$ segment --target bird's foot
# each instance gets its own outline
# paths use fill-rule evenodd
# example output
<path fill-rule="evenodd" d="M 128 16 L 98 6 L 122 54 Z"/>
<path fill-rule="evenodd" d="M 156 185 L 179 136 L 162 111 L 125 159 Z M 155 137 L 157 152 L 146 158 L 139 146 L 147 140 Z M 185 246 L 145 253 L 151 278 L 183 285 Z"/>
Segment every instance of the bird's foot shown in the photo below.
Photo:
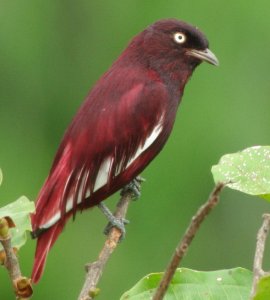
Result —
<path fill-rule="evenodd" d="M 107 235 L 109 234 L 110 230 L 114 227 L 118 228 L 121 232 L 121 237 L 119 241 L 122 241 L 125 237 L 126 232 L 125 227 L 125 225 L 129 223 L 129 221 L 125 219 L 120 219 L 115 217 L 103 202 L 100 202 L 98 205 L 99 208 L 103 213 L 105 215 L 109 222 L 105 228 L 104 230 L 104 234 Z"/>
<path fill-rule="evenodd" d="M 134 179 L 122 189 L 120 195 L 121 193 L 121 197 L 122 196 L 127 193 L 131 193 L 132 197 L 132 200 L 137 200 L 141 195 L 141 183 L 146 181 L 145 180 L 145 179 L 139 176 L 138 176 Z"/>

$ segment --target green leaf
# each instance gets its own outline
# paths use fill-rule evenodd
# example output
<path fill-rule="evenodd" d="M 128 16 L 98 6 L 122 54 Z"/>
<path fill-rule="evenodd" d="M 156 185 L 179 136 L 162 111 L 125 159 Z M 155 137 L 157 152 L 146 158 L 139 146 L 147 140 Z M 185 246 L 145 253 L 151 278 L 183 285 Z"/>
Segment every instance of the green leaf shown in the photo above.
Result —
<path fill-rule="evenodd" d="M 226 270 L 221 270 L 208 272 L 202 271 L 197 271 L 184 268 L 179 268 L 175 274 L 164 299 L 165 300 L 230 300 L 249 299 L 252 280 L 252 272 L 242 268 L 238 268 Z M 120 300 L 149 300 L 153 297 L 154 289 L 157 287 L 162 276 L 162 273 L 153 273 L 141 279 L 135 286 L 125 293 L 122 296 Z"/>
<path fill-rule="evenodd" d="M 3 178 L 2 170 L 0 168 L 0 186 L 2 184 Z"/>
<path fill-rule="evenodd" d="M 10 217 L 13 221 L 15 223 L 16 227 L 10 229 L 12 240 L 12 246 L 18 248 L 22 247 L 26 242 L 27 238 L 26 231 L 30 231 L 32 230 L 30 218 L 29 214 L 35 212 L 35 207 L 34 202 L 29 201 L 24 195 L 14 202 L 4 207 L 0 208 L 0 217 Z M 2 250 L 2 246 L 0 246 L 0 250 Z"/>
<path fill-rule="evenodd" d="M 270 201 L 270 146 L 253 146 L 255 147 L 248 148 L 240 152 L 224 155 L 220 160 L 218 164 L 212 167 L 212 172 L 215 182 L 222 182 L 227 183 L 227 186 L 233 189 L 252 195 L 256 195 Z"/>
<path fill-rule="evenodd" d="M 270 299 L 270 276 L 263 276 L 259 281 L 257 285 L 257 291 L 255 297 L 254 296 L 253 300 L 261 300 Z"/>

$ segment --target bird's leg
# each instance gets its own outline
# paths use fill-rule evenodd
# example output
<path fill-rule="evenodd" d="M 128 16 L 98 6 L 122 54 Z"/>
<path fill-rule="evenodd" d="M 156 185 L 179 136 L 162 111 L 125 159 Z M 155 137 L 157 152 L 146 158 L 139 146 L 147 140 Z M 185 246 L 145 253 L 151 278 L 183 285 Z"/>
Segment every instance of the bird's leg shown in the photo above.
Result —
<path fill-rule="evenodd" d="M 125 229 L 125 225 L 129 223 L 129 221 L 125 219 L 120 219 L 114 216 L 111 212 L 103 202 L 100 202 L 98 205 L 99 209 L 101 210 L 108 220 L 109 222 L 105 228 L 104 232 L 107 236 L 110 231 L 111 228 L 114 227 L 118 228 L 121 232 L 122 233 L 120 241 L 124 239 L 126 231 Z M 140 197 L 141 193 L 141 183 L 145 181 L 145 179 L 139 176 L 138 176 L 134 179 L 127 185 L 123 188 L 120 194 L 123 196 L 128 193 L 132 195 L 132 200 L 136 200 Z"/>
<path fill-rule="evenodd" d="M 98 205 L 99 208 L 103 213 L 108 220 L 109 222 L 105 228 L 104 230 L 104 234 L 107 235 L 112 227 L 114 227 L 118 228 L 121 232 L 121 239 L 119 240 L 123 240 L 125 236 L 126 231 L 125 229 L 125 225 L 129 223 L 129 221 L 125 219 L 120 219 L 115 217 L 108 208 L 103 202 L 100 202 Z"/>
<path fill-rule="evenodd" d="M 135 178 L 128 184 L 123 188 L 120 194 L 123 196 L 123 195 L 127 193 L 131 193 L 132 195 L 132 200 L 137 200 L 141 195 L 141 183 L 146 181 L 145 180 L 145 179 L 140 176 L 138 176 Z"/>

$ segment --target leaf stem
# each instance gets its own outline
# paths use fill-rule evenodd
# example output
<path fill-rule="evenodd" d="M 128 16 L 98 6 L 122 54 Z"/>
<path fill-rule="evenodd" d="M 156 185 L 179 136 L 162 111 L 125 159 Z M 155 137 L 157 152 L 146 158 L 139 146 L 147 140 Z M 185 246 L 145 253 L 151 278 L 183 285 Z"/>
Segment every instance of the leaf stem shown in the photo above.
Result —
<path fill-rule="evenodd" d="M 205 218 L 217 204 L 219 199 L 219 196 L 222 190 L 225 185 L 224 183 L 218 183 L 213 190 L 205 204 L 200 207 L 197 212 L 192 218 L 190 224 L 187 229 L 183 237 L 176 248 L 174 253 L 168 266 L 164 273 L 159 285 L 152 299 L 153 300 L 162 300 L 166 292 L 176 270 L 178 266 L 188 249 L 200 226 Z"/>
<path fill-rule="evenodd" d="M 99 255 L 98 260 L 92 263 L 86 265 L 86 276 L 84 284 L 79 296 L 78 300 L 90 300 L 94 298 L 99 292 L 97 285 L 102 275 L 103 270 L 107 262 L 114 250 L 115 250 L 121 239 L 122 232 L 117 227 L 112 227 L 109 232 L 107 238 L 103 247 Z M 133 194 L 128 190 L 121 193 L 121 198 L 118 203 L 114 216 L 119 219 L 125 219 L 129 204 L 133 197 Z"/>
<path fill-rule="evenodd" d="M 264 214 L 263 217 L 263 223 L 257 234 L 257 240 L 255 254 L 254 260 L 253 271 L 254 274 L 252 287 L 250 299 L 253 299 L 256 294 L 256 290 L 258 282 L 262 277 L 268 274 L 267 272 L 263 271 L 262 267 L 264 254 L 266 240 L 269 232 L 270 226 L 270 214 Z"/>
<path fill-rule="evenodd" d="M 16 299 L 29 299 L 33 293 L 31 284 L 28 278 L 22 276 L 18 259 L 15 253 L 11 243 L 11 237 L 9 229 L 10 218 L 0 218 L 1 229 L 0 232 L 0 241 L 4 249 L 5 255 L 4 265 L 8 271 L 11 280 L 16 294 Z"/>

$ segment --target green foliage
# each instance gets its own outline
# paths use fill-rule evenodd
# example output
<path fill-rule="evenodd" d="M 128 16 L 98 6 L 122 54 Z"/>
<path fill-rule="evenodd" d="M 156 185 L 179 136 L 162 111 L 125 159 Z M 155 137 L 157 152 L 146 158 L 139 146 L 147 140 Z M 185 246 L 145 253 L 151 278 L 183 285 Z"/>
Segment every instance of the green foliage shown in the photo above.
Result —
<path fill-rule="evenodd" d="M 259 281 L 257 285 L 257 292 L 253 300 L 263 300 L 270 299 L 270 276 L 263 276 Z"/>
<path fill-rule="evenodd" d="M 147 274 L 154 270 L 160 270 L 161 262 L 167 261 L 172 245 L 184 230 L 194 212 L 212 188 L 212 182 L 209 168 L 222 154 L 242 149 L 247 145 L 270 144 L 269 58 L 270 2 L 265 0 L 260 2 L 243 0 L 203 1 L 129 1 L 125 0 L 113 1 L 58 1 L 14 0 L 1 2 L 1 17 L 0 94 L 1 104 L 0 117 L 1 139 L 0 155 L 2 170 L 8 170 L 1 187 L 0 207 L 8 204 L 8 200 L 26 192 L 31 200 L 37 195 L 46 177 L 55 153 L 65 129 L 89 90 L 102 74 L 114 61 L 131 38 L 150 23 L 160 18 L 173 17 L 191 22 L 205 32 L 210 42 L 210 47 L 220 60 L 220 67 L 214 68 L 206 64 L 199 67 L 189 82 L 175 122 L 173 132 L 162 152 L 147 168 L 143 175 L 148 181 L 143 187 L 141 200 L 130 208 L 128 218 L 131 222 L 127 229 L 127 238 L 117 250 L 105 271 L 99 286 L 102 290 L 97 300 L 119 299 L 121 294 L 142 274 Z M 185 257 L 185 265 L 211 269 L 224 268 L 238 264 L 247 267 L 251 265 L 250 253 L 254 251 L 254 233 L 258 228 L 258 218 L 267 208 L 267 201 L 254 201 L 242 202 L 246 196 L 239 194 L 233 200 L 230 192 L 222 195 L 223 208 L 216 210 L 203 226 L 203 232 L 196 237 L 196 249 Z M 35 299 L 75 299 L 82 284 L 83 265 L 99 253 L 104 238 L 101 233 L 105 221 L 96 208 L 77 215 L 76 222 L 68 222 L 67 226 L 49 256 L 44 276 L 35 292 Z M 32 264 L 34 243 L 27 242 L 19 258 L 26 267 Z M 10 299 L 10 284 L 8 276 L 0 270 L 1 284 L 0 299 Z M 63 278 L 63 267 L 68 263 L 70 272 L 65 272 L 64 284 L 57 284 L 56 278 Z M 166 230 L 157 230 L 157 224 L 165 221 Z M 113 209 L 115 199 L 107 199 L 107 204 Z M 265 264 L 270 266 L 270 255 L 265 256 Z M 79 242 L 81 251 L 79 255 L 74 256 Z"/>
<path fill-rule="evenodd" d="M 209 272 L 197 271 L 184 268 L 179 268 L 175 274 L 164 299 L 167 300 L 181 299 L 198 300 L 231 300 L 248 299 L 250 292 L 252 277 L 252 273 L 248 270 L 242 268 L 238 268 L 226 270 L 213 271 Z M 158 285 L 162 275 L 162 273 L 154 273 L 146 276 L 139 281 L 135 286 L 125 293 L 122 296 L 120 300 L 149 300 L 153 295 L 154 290 Z"/>
<path fill-rule="evenodd" d="M 32 229 L 29 214 L 35 211 L 35 207 L 34 202 L 29 201 L 24 195 L 17 200 L 15 202 L 11 203 L 4 207 L 0 208 L 0 217 L 10 217 L 15 224 L 15 227 L 11 228 L 10 231 L 12 238 L 12 246 L 18 249 L 23 246 L 26 242 L 27 238 L 26 231 L 30 231 Z M 0 244 L 0 250 L 3 248 Z"/>
<path fill-rule="evenodd" d="M 212 171 L 215 182 L 223 182 L 227 183 L 227 186 L 233 189 L 252 195 L 262 196 L 261 197 L 270 201 L 270 146 L 253 146 L 255 147 L 248 148 L 240 152 L 224 155 L 221 159 L 218 164 L 212 167 Z"/>
<path fill-rule="evenodd" d="M 0 170 L 0 186 L 2 183 L 3 177 L 1 168 Z"/>

